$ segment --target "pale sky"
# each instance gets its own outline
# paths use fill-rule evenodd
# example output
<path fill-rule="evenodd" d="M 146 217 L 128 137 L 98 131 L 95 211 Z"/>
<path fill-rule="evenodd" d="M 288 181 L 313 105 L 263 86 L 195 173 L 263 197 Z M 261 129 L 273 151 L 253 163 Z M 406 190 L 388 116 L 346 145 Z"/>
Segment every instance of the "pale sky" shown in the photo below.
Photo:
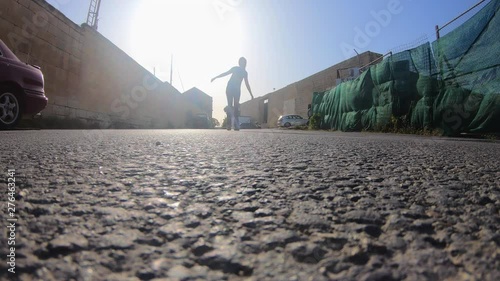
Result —
<path fill-rule="evenodd" d="M 182 92 L 196 86 L 214 98 L 214 117 L 222 121 L 225 102 L 225 88 L 228 77 L 210 83 L 210 79 L 236 65 L 239 57 L 244 56 L 248 61 L 249 80 L 255 97 L 259 97 L 316 73 L 354 55 L 354 49 L 360 53 L 366 51 L 385 53 L 393 50 L 402 51 L 406 45 L 435 40 L 434 25 L 442 25 L 480 1 L 477 0 L 276 0 L 102 0 L 99 21 L 99 32 L 109 39 L 147 69 L 151 71 L 155 68 L 157 77 L 168 82 L 170 74 L 170 57 L 174 55 L 174 71 L 173 86 Z M 90 0 L 47 0 L 77 24 L 86 22 Z M 250 96 L 243 85 L 241 102 L 249 100 Z M 445 33 L 460 24 L 463 20 L 442 31 Z"/>

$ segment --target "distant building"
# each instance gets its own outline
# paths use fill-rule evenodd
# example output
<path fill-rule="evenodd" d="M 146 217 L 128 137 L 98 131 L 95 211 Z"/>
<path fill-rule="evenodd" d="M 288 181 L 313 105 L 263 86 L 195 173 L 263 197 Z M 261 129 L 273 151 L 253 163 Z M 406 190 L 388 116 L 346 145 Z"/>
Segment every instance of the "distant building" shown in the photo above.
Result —
<path fill-rule="evenodd" d="M 212 119 L 213 105 L 213 98 L 199 89 L 195 87 L 183 93 L 183 96 L 192 104 L 199 108 L 201 112 L 206 113 L 209 118 Z"/>
<path fill-rule="evenodd" d="M 384 57 L 380 54 L 368 51 L 344 61 L 295 83 L 261 97 L 259 97 L 241 104 L 241 115 L 246 116 L 250 116 L 264 127 L 276 127 L 279 116 L 286 114 L 298 114 L 307 119 L 308 105 L 312 103 L 312 97 L 314 92 L 321 92 L 332 88 L 342 81 L 353 79 L 359 75 L 360 71 L 371 63 L 380 61 Z"/>
<path fill-rule="evenodd" d="M 195 87 L 187 91 L 182 94 L 184 100 L 186 100 L 198 112 L 188 111 L 186 117 L 186 123 L 185 127 L 188 128 L 200 129 L 211 128 L 213 127 L 212 120 L 213 102 L 213 98 L 199 89 Z"/>

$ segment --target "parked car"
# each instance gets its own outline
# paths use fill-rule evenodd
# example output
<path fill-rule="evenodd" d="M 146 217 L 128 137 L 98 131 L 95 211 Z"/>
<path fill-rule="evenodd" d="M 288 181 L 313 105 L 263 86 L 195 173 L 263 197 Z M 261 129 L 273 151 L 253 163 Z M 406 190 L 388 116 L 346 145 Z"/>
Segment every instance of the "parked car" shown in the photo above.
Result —
<path fill-rule="evenodd" d="M 303 118 L 299 115 L 283 115 L 279 117 L 277 124 L 278 127 L 286 127 L 286 128 L 294 126 L 301 126 L 308 125 L 308 119 L 305 119 Z"/>
<path fill-rule="evenodd" d="M 48 100 L 44 92 L 44 78 L 39 66 L 30 65 L 19 60 L 16 56 L 0 38 L 0 128 L 5 129 L 12 128 L 19 122 L 21 118 L 36 115 L 46 107 Z"/>
<path fill-rule="evenodd" d="M 259 129 L 261 128 L 259 124 L 258 123 L 253 121 L 253 119 L 249 116 L 241 116 L 239 117 L 240 129 Z"/>

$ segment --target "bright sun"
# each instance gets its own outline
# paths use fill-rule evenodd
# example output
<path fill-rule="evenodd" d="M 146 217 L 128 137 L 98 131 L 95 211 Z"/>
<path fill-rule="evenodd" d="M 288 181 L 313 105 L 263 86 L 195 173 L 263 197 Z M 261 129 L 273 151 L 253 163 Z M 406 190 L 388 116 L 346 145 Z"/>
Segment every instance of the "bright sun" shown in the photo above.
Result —
<path fill-rule="evenodd" d="M 133 20 L 130 37 L 132 49 L 132 56 L 150 71 L 155 67 L 157 76 L 164 81 L 168 81 L 171 55 L 174 55 L 174 77 L 181 76 L 186 88 L 203 84 L 215 75 L 236 63 L 241 54 L 242 48 L 242 29 L 238 16 L 224 19 L 219 18 L 217 12 L 210 1 L 188 0 L 151 0 L 142 1 Z"/>

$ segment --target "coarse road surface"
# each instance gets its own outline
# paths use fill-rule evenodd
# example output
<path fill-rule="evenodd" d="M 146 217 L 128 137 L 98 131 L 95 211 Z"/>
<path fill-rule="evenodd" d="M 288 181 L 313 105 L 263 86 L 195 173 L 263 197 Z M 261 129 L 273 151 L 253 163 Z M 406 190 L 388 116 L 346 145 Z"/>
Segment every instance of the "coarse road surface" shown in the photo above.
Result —
<path fill-rule="evenodd" d="M 8 192 L 3 193 L 0 280 L 303 280 L 500 280 L 500 142 L 386 134 L 319 132 L 288 130 L 250 130 L 237 132 L 221 130 L 42 130 L 42 131 L 0 131 L 2 184 L 7 188 L 9 179 L 8 170 L 15 169 L 15 211 L 8 208 Z M 11 224 L 12 218 L 16 219 L 14 228 L 5 228 Z M 14 264 L 8 256 L 15 252 Z M 6 244 L 15 240 L 14 248 Z"/>

